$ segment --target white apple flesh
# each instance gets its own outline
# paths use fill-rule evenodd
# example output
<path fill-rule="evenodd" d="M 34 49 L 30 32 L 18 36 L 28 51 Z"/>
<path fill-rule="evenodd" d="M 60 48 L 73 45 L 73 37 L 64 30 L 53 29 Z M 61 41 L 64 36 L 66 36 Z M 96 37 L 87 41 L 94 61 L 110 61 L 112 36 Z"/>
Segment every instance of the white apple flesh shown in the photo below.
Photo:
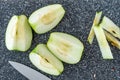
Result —
<path fill-rule="evenodd" d="M 93 27 L 99 24 L 102 14 L 102 12 L 96 12 L 96 13 L 93 24 L 90 31 L 88 38 L 89 43 L 92 44 L 93 40 L 95 35 Z"/>
<path fill-rule="evenodd" d="M 54 5 L 49 5 L 39 9 L 32 13 L 30 17 L 29 18 L 29 22 L 35 32 L 39 34 L 42 34 L 47 32 L 54 28 L 61 20 L 63 17 L 65 13 L 65 11 L 62 6 L 63 5 L 57 4 L 52 4 Z"/>
<path fill-rule="evenodd" d="M 115 37 L 116 37 L 120 39 L 120 28 L 114 23 L 112 23 L 114 22 L 107 17 L 105 15 L 104 17 L 100 25 L 101 25 L 103 29 L 104 29 L 110 33 Z"/>
<path fill-rule="evenodd" d="M 33 64 L 34 65 L 39 69 L 42 71 L 52 75 L 59 75 L 63 72 L 64 68 L 62 62 L 58 59 L 50 52 L 45 44 L 41 44 L 37 45 L 37 46 L 29 55 L 30 60 Z"/>
<path fill-rule="evenodd" d="M 100 49 L 101 50 L 103 59 L 113 59 L 113 56 L 109 45 L 106 39 L 106 36 L 105 36 L 103 28 L 100 26 L 94 26 L 94 28 L 93 28 L 98 42 Z"/>
<path fill-rule="evenodd" d="M 25 15 L 15 16 L 17 15 L 13 16 L 9 22 L 8 26 L 7 27 L 5 39 L 6 46 L 9 50 L 13 50 L 24 51 L 28 50 L 31 45 L 32 37 L 32 32 L 31 27 L 30 27 L 26 16 Z"/>
<path fill-rule="evenodd" d="M 47 43 L 47 46 L 52 53 L 58 58 L 63 61 L 70 64 L 74 64 L 79 62 L 81 58 L 84 47 L 82 42 L 78 39 L 71 35 L 64 33 L 58 32 L 54 32 L 50 34 L 50 37 Z"/>
<path fill-rule="evenodd" d="M 120 41 L 113 36 L 109 33 L 106 31 L 104 31 L 105 34 L 107 39 L 111 44 L 119 49 L 120 49 Z"/>

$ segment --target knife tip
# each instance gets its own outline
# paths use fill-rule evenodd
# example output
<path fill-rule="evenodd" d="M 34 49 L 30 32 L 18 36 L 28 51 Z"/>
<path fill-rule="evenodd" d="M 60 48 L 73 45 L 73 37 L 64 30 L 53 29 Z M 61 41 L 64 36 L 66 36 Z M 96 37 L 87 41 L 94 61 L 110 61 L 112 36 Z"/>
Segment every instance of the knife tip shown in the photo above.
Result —
<path fill-rule="evenodd" d="M 10 64 L 14 62 L 12 61 L 8 61 Z"/>

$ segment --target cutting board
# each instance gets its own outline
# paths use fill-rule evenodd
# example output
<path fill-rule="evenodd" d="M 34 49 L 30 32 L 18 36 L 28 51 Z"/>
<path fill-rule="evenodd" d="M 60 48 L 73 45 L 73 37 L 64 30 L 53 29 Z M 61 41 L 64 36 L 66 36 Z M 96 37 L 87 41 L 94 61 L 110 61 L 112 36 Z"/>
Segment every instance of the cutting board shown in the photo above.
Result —
<path fill-rule="evenodd" d="M 27 80 L 27 79 L 14 69 L 8 62 L 9 60 L 14 61 L 25 64 L 25 65 L 29 66 L 34 69 L 47 76 L 53 80 L 120 80 L 120 50 L 110 45 L 112 52 L 113 52 L 114 60 L 103 60 L 101 54 L 96 38 L 94 40 L 93 44 L 91 45 L 88 43 L 87 38 L 92 25 L 93 21 L 96 11 L 103 11 L 103 15 L 109 17 L 113 22 L 119 26 L 120 26 L 120 0 L 0 0 L 0 80 Z M 8 23 L 10 19 L 13 15 L 16 15 L 25 14 L 28 18 L 32 12 L 44 6 L 52 4 L 53 4 L 57 3 L 62 4 L 65 10 L 66 10 L 66 14 L 62 20 L 55 28 L 50 31 L 46 33 L 41 35 L 37 34 L 33 31 L 33 39 L 32 44 L 29 50 L 25 52 L 14 51 L 10 51 L 6 49 L 5 42 L 5 33 L 7 26 Z M 35 67 L 33 66 L 28 57 L 33 48 L 39 43 L 46 43 L 48 39 L 51 32 L 64 32 L 73 35 L 82 41 L 85 47 L 82 57 L 81 61 L 74 65 L 63 63 L 65 68 L 63 73 L 59 76 L 55 76 L 49 75 L 39 70 Z"/>

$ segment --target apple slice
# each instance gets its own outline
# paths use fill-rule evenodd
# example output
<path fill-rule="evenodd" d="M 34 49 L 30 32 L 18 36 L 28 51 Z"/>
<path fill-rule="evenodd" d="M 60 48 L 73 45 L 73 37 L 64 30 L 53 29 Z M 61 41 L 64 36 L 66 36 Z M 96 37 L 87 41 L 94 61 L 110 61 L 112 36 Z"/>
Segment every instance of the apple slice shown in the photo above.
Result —
<path fill-rule="evenodd" d="M 113 57 L 112 53 L 110 49 L 110 47 L 106 39 L 106 36 L 105 36 L 103 28 L 100 26 L 94 26 L 94 31 L 99 45 L 100 49 L 101 50 L 103 59 L 113 59 Z"/>
<path fill-rule="evenodd" d="M 113 23 L 114 22 L 107 17 L 105 15 L 102 21 L 101 25 L 103 28 L 114 36 L 120 39 L 120 28 L 116 25 Z"/>
<path fill-rule="evenodd" d="M 52 53 L 58 58 L 63 61 L 67 63 L 74 64 L 80 61 L 84 47 L 81 41 L 73 36 L 65 33 L 59 32 L 54 32 L 50 34 L 50 37 L 47 43 L 47 46 Z"/>
<path fill-rule="evenodd" d="M 52 52 L 50 52 L 45 44 L 41 44 L 37 45 L 37 46 L 29 55 L 30 60 L 33 64 L 34 65 L 39 69 L 49 74 L 54 75 L 58 75 L 62 73 L 64 68 L 62 62 L 55 57 L 55 56 L 50 53 Z"/>
<path fill-rule="evenodd" d="M 13 50 L 24 51 L 28 50 L 31 45 L 32 37 L 32 31 L 30 27 L 26 16 L 24 15 L 19 15 L 21 16 L 14 15 L 16 16 L 13 16 L 9 22 L 8 26 L 7 27 L 5 39 L 6 46 L 9 50 Z"/>
<path fill-rule="evenodd" d="M 35 32 L 39 34 L 42 34 L 49 31 L 53 28 L 60 22 L 63 17 L 65 13 L 65 11 L 62 6 L 63 5 L 57 4 L 52 4 L 54 5 L 49 5 L 39 9 L 32 13 L 32 14 L 29 18 L 29 22 Z"/>
<path fill-rule="evenodd" d="M 120 41 L 113 36 L 109 33 L 106 31 L 104 31 L 107 39 L 111 44 L 119 49 L 120 49 Z"/>
<path fill-rule="evenodd" d="M 93 24 L 88 37 L 88 41 L 91 45 L 92 44 L 95 34 L 93 28 L 95 26 L 99 24 L 102 14 L 102 10 L 101 12 L 96 12 L 96 13 Z"/>

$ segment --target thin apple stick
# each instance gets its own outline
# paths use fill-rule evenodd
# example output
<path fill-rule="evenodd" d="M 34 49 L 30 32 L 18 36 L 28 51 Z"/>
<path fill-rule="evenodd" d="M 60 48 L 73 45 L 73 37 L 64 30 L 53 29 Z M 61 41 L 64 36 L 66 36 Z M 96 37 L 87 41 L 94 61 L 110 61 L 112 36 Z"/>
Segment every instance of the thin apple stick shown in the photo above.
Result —
<path fill-rule="evenodd" d="M 98 25 L 100 21 L 102 13 L 102 11 L 100 12 L 96 12 L 96 13 L 93 24 L 88 37 L 88 41 L 91 45 L 92 43 L 94 38 L 95 32 L 94 34 L 93 26 Z"/>
<path fill-rule="evenodd" d="M 104 31 L 105 34 L 107 39 L 111 44 L 119 49 L 120 49 L 120 41 L 113 36 L 109 33 L 106 31 Z"/>
<path fill-rule="evenodd" d="M 100 49 L 101 50 L 103 59 L 113 59 L 113 57 L 112 53 L 110 49 L 110 47 L 106 39 L 106 37 L 103 30 L 101 26 L 94 26 L 93 28 L 98 42 Z"/>
<path fill-rule="evenodd" d="M 107 17 L 105 15 L 101 23 L 101 25 L 104 29 L 110 33 L 115 37 L 119 38 L 120 40 L 120 29 L 117 25 L 113 23 L 114 22 Z"/>

